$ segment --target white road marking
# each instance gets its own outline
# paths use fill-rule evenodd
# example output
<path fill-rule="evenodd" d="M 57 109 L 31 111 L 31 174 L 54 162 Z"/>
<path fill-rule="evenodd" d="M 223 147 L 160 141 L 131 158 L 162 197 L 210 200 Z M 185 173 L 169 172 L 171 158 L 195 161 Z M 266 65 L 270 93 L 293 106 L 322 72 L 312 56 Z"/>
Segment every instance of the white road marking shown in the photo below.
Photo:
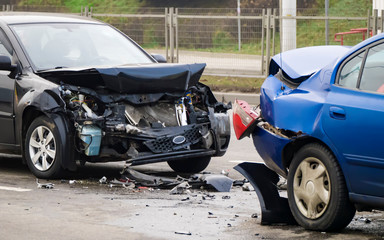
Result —
<path fill-rule="evenodd" d="M 0 186 L 0 190 L 12 191 L 19 192 L 24 192 L 33 191 L 30 189 L 25 189 L 21 188 L 11 187 Z"/>
<path fill-rule="evenodd" d="M 235 163 L 242 163 L 246 161 L 236 160 L 232 160 L 234 161 L 230 161 L 228 162 Z"/>

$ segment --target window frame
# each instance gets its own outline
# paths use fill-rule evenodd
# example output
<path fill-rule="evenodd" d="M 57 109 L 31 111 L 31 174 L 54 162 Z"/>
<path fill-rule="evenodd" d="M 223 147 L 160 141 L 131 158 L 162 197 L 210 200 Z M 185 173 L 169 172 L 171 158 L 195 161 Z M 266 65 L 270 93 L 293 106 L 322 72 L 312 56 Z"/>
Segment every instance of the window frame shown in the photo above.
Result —
<path fill-rule="evenodd" d="M 364 47 L 358 50 L 349 56 L 345 59 L 343 61 L 340 65 L 337 71 L 335 82 L 334 84 L 339 87 L 340 87 L 352 90 L 358 90 L 360 91 L 373 93 L 380 94 L 384 94 L 378 92 L 367 90 L 360 89 L 361 81 L 367 58 L 370 49 L 379 45 L 384 44 L 384 40 L 380 40 Z M 354 58 L 360 54 L 364 51 L 364 56 L 361 62 L 361 64 L 358 77 L 355 88 L 345 87 L 347 86 L 341 85 L 339 84 L 341 71 L 343 70 L 344 66 L 348 63 Z"/>

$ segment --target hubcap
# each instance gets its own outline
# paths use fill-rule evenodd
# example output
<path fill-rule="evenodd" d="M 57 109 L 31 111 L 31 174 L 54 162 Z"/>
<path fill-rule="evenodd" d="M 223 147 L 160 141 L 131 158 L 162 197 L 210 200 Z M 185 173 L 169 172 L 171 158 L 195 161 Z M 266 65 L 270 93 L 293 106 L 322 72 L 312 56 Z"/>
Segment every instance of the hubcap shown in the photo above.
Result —
<path fill-rule="evenodd" d="M 305 216 L 310 219 L 316 219 L 322 216 L 326 209 L 329 203 L 330 199 L 330 191 L 331 187 L 330 184 L 329 175 L 326 168 L 322 162 L 316 158 L 310 157 L 303 160 L 298 167 L 295 173 L 293 183 L 293 191 L 296 205 L 301 213 Z"/>
<path fill-rule="evenodd" d="M 39 126 L 32 132 L 29 143 L 29 152 L 31 160 L 35 168 L 41 171 L 47 171 L 51 167 L 55 160 L 56 150 L 56 145 L 54 137 L 52 132 L 48 128 L 43 126 Z"/>

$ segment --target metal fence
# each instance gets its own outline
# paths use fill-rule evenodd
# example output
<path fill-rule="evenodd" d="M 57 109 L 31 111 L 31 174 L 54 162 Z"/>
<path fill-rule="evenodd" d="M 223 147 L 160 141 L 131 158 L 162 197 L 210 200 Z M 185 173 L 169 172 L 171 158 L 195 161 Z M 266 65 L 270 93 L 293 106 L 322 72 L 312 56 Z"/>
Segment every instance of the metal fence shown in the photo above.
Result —
<path fill-rule="evenodd" d="M 124 32 L 145 48 L 148 52 L 162 54 L 171 62 L 191 63 L 196 62 L 207 62 L 206 73 L 217 74 L 251 76 L 264 75 L 268 66 L 268 60 L 274 53 L 278 53 L 281 49 L 280 36 L 280 27 L 282 19 L 296 19 L 296 46 L 300 47 L 329 44 L 334 45 L 339 44 L 342 36 L 344 45 L 353 45 L 361 41 L 377 25 L 377 18 L 370 16 L 370 12 L 362 11 L 335 13 L 331 12 L 325 17 L 323 9 L 297 9 L 297 16 L 282 16 L 277 9 L 241 9 L 241 13 L 235 8 L 219 8 L 215 9 L 181 8 L 94 8 L 82 7 L 81 12 L 76 14 L 95 18 L 109 23 Z M 70 12 L 65 7 L 61 8 L 45 6 L 4 6 L 2 11 Z M 349 34 L 352 29 L 367 28 L 369 26 L 369 31 Z M 338 33 L 348 33 L 346 34 L 334 35 Z"/>

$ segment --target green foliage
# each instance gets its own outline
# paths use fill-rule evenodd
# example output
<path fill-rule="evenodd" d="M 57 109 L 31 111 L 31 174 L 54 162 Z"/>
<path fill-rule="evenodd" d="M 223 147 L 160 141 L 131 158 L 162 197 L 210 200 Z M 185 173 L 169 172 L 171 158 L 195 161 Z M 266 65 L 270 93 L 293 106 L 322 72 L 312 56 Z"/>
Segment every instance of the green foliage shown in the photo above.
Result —
<path fill-rule="evenodd" d="M 23 7 L 23 5 L 58 6 L 64 6 L 68 8 L 72 12 L 81 12 L 81 6 L 87 6 L 102 9 L 103 12 L 114 12 L 119 9 L 122 10 L 129 10 L 144 6 L 142 0 L 111 0 L 107 1 L 103 0 L 22 0 L 17 4 Z"/>
<path fill-rule="evenodd" d="M 222 30 L 218 30 L 213 34 L 212 38 L 212 42 L 213 48 L 226 48 L 234 44 L 235 42 L 235 41 L 229 32 L 227 32 Z"/>

